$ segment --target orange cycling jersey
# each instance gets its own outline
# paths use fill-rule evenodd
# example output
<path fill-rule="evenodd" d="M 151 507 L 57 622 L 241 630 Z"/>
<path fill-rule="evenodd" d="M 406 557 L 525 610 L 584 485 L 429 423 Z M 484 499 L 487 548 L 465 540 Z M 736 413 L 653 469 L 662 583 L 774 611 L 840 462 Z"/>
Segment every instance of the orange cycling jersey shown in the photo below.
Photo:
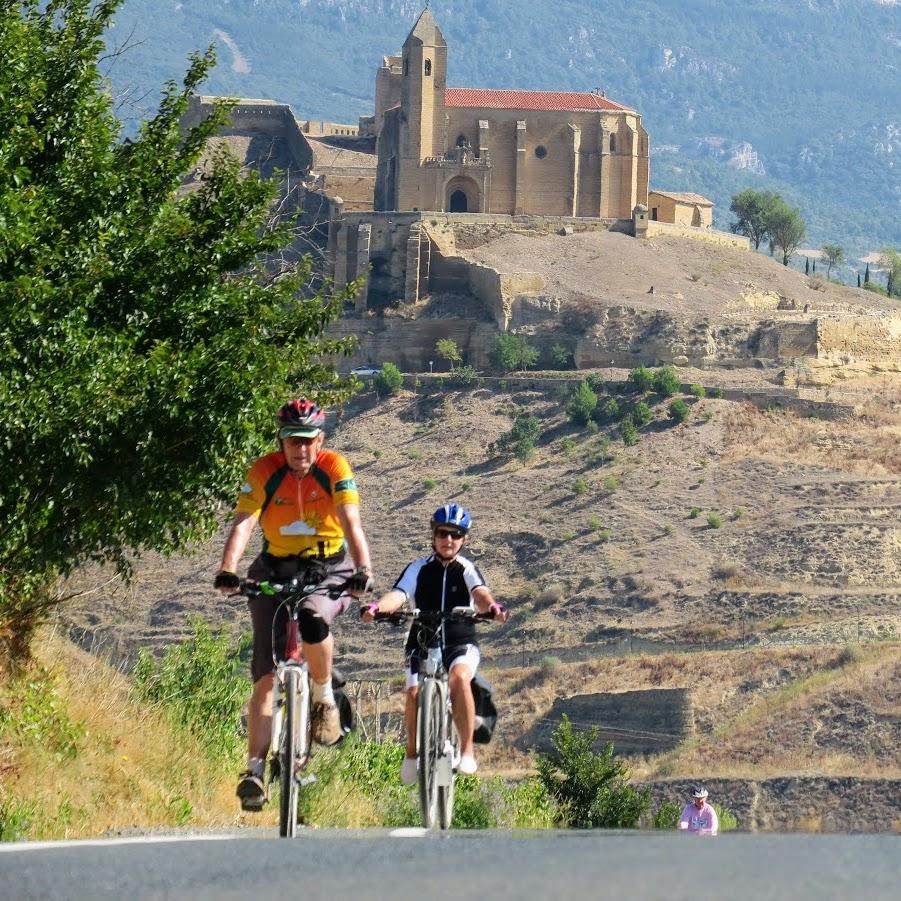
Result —
<path fill-rule="evenodd" d="M 334 451 L 322 449 L 306 476 L 299 479 L 287 468 L 284 455 L 279 451 L 263 457 L 254 463 L 241 490 L 235 512 L 259 516 L 265 541 L 264 550 L 278 558 L 308 553 L 331 556 L 345 549 L 344 533 L 337 515 L 337 507 L 348 504 L 359 504 L 359 496 L 351 467 L 344 456 Z M 266 505 L 267 492 L 271 499 Z"/>

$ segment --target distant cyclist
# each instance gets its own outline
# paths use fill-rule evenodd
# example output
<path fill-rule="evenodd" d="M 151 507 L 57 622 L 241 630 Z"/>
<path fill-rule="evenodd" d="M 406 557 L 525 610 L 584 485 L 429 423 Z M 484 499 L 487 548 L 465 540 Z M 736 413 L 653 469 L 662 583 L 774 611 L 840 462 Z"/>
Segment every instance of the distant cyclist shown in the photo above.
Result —
<path fill-rule="evenodd" d="M 460 555 L 472 522 L 470 514 L 456 503 L 437 509 L 431 519 L 433 554 L 409 564 L 392 589 L 379 599 L 363 608 L 363 620 L 371 622 L 376 614 L 396 611 L 408 601 L 418 610 L 450 612 L 454 607 L 472 607 L 503 622 L 509 618 L 508 609 L 495 601 L 480 572 L 470 560 Z M 475 707 L 470 683 L 480 662 L 480 651 L 476 639 L 476 626 L 469 620 L 443 622 L 439 631 L 445 667 L 448 671 L 454 721 L 460 737 L 461 757 L 458 768 L 459 773 L 471 774 L 477 771 L 473 741 Z M 414 621 L 405 645 L 407 685 L 405 709 L 406 755 L 401 771 L 402 782 L 413 785 L 417 778 L 417 711 L 420 634 L 425 626 Z"/>
<path fill-rule="evenodd" d="M 679 820 L 679 830 L 702 835 L 718 835 L 718 817 L 714 808 L 707 802 L 708 792 L 706 788 L 700 786 L 694 789 L 692 802 L 685 807 Z"/>
<path fill-rule="evenodd" d="M 323 745 L 334 744 L 343 733 L 332 687 L 333 637 L 329 628 L 336 617 L 345 610 L 350 600 L 347 594 L 335 601 L 324 590 L 352 579 L 351 593 L 357 597 L 371 586 L 369 549 L 361 522 L 358 491 L 350 465 L 341 454 L 324 448 L 325 413 L 318 405 L 303 398 L 286 403 L 277 413 L 277 450 L 254 462 L 240 491 L 233 522 L 213 586 L 226 594 L 239 588 L 238 566 L 256 525 L 260 524 L 264 539 L 262 552 L 251 564 L 246 575 L 256 581 L 289 579 L 313 559 L 321 569 L 321 590 L 302 602 L 299 623 L 304 655 L 312 677 L 312 730 L 314 739 Z M 264 766 L 270 740 L 274 672 L 272 638 L 277 600 L 264 596 L 249 600 L 253 629 L 252 692 L 248 707 L 248 766 L 236 790 L 245 809 L 259 810 L 265 802 Z M 274 632 L 284 648 L 285 623 L 279 622 Z"/>

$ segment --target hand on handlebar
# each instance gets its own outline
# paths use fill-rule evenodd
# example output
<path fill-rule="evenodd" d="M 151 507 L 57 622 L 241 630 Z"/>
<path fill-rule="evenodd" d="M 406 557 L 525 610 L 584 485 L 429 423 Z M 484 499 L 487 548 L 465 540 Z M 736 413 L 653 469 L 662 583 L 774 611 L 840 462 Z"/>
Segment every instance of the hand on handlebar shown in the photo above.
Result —
<path fill-rule="evenodd" d="M 212 586 L 224 594 L 230 594 L 240 590 L 241 582 L 236 573 L 225 570 L 221 570 L 217 573 Z"/>
<path fill-rule="evenodd" d="M 368 567 L 359 567 L 350 577 L 346 583 L 346 588 L 349 594 L 358 598 L 362 595 L 372 590 L 374 583 Z"/>
<path fill-rule="evenodd" d="M 497 602 L 493 602 L 490 606 L 488 612 L 492 619 L 502 623 L 507 621 L 510 617 L 510 612 L 506 606 Z"/>
<path fill-rule="evenodd" d="M 379 607 L 377 602 L 371 602 L 366 604 L 362 604 L 360 608 L 360 615 L 363 622 L 369 623 L 374 622 L 376 617 L 379 612 Z"/>

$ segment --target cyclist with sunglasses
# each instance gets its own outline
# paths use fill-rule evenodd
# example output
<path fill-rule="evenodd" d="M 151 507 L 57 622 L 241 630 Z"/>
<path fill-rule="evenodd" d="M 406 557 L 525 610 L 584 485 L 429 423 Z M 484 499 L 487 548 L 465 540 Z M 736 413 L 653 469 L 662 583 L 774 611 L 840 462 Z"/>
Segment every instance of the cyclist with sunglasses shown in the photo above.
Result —
<path fill-rule="evenodd" d="M 392 588 L 377 601 L 364 606 L 361 611 L 364 622 L 372 622 L 377 614 L 393 613 L 409 601 L 415 609 L 434 612 L 449 612 L 455 607 L 470 606 L 504 623 L 509 617 L 506 607 L 496 602 L 477 567 L 461 553 L 472 523 L 470 513 L 456 504 L 448 504 L 436 510 L 431 519 L 433 554 L 410 563 Z M 471 774 L 477 771 L 473 740 L 475 710 L 471 681 L 480 662 L 480 651 L 476 639 L 476 628 L 474 622 L 460 619 L 443 622 L 439 631 L 445 666 L 448 672 L 453 716 L 460 738 L 461 757 L 457 770 L 463 774 Z M 405 645 L 407 686 L 405 708 L 406 754 L 401 771 L 402 782 L 413 785 L 417 778 L 417 723 L 419 630 L 427 627 L 414 621 Z"/>
<path fill-rule="evenodd" d="M 358 596 L 371 588 L 370 553 L 360 516 L 358 491 L 350 464 L 341 454 L 324 448 L 325 413 L 318 405 L 304 398 L 283 405 L 277 415 L 277 451 L 255 461 L 242 487 L 214 587 L 227 594 L 239 590 L 237 568 L 257 523 L 263 532 L 263 548 L 246 573 L 252 581 L 284 581 L 301 572 L 315 571 L 321 590 L 310 595 L 301 605 L 299 623 L 304 655 L 312 677 L 312 738 L 322 745 L 334 744 L 343 734 L 332 686 L 333 638 L 330 625 L 351 601 L 347 593 L 334 601 L 327 590 L 351 580 L 350 595 Z M 264 595 L 248 599 L 253 627 L 252 692 L 248 707 L 248 766 L 236 790 L 245 810 L 259 810 L 265 802 L 264 766 L 270 739 L 274 674 L 272 638 L 277 599 Z M 275 627 L 276 644 L 285 640 L 285 627 L 283 622 Z"/>

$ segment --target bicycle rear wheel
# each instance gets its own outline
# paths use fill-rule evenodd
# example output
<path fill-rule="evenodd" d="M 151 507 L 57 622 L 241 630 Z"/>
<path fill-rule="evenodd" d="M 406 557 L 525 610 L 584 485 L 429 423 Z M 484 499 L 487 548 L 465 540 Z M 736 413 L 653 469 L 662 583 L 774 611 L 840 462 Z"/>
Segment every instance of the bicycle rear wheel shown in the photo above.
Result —
<path fill-rule="evenodd" d="M 432 829 L 436 822 L 438 802 L 438 777 L 439 757 L 443 751 L 442 742 L 442 720 L 443 714 L 439 689 L 434 679 L 426 678 L 421 684 L 419 694 L 417 721 L 419 768 L 418 774 L 421 817 L 423 828 Z"/>
<path fill-rule="evenodd" d="M 280 812 L 279 833 L 281 837 L 295 837 L 297 829 L 297 817 L 300 786 L 297 777 L 297 771 L 309 748 L 309 699 L 305 675 L 290 666 L 285 672 L 283 725 L 279 751 L 280 765 Z"/>
<path fill-rule="evenodd" d="M 455 773 L 451 771 L 449 780 L 446 785 L 439 786 L 438 793 L 438 817 L 440 829 L 446 830 L 452 827 L 455 783 Z M 445 716 L 445 735 L 450 743 L 450 753 L 453 761 L 457 759 L 459 750 L 459 739 L 456 727 L 453 720 L 451 707 L 448 700 L 445 705 L 446 709 Z"/>

